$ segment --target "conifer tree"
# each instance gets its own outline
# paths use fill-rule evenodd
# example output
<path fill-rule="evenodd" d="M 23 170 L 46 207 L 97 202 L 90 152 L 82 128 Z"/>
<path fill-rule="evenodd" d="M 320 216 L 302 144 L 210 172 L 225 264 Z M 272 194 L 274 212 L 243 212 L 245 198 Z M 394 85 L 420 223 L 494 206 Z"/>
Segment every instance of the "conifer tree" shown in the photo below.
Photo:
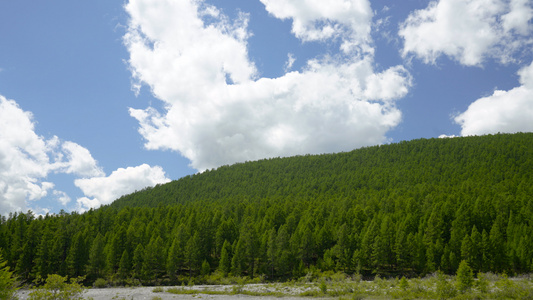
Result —
<path fill-rule="evenodd" d="M 86 262 L 87 262 L 85 254 L 86 248 L 84 239 L 81 231 L 78 231 L 72 239 L 72 242 L 68 252 L 67 259 L 67 265 L 70 278 L 71 277 L 75 277 L 82 276 L 85 271 Z"/>
<path fill-rule="evenodd" d="M 186 245 L 185 252 L 185 258 L 186 264 L 189 269 L 190 277 L 194 273 L 200 271 L 201 264 L 202 260 L 201 253 L 201 247 L 202 247 L 198 232 L 195 232 L 193 236 L 189 239 Z"/>
<path fill-rule="evenodd" d="M 129 253 L 127 250 L 124 250 L 124 251 L 121 257 L 119 265 L 118 273 L 121 278 L 125 278 L 129 277 L 131 270 L 131 261 Z"/>
<path fill-rule="evenodd" d="M 152 236 L 150 243 L 146 247 L 144 251 L 143 268 L 143 273 L 146 277 L 151 279 L 155 279 L 165 272 L 166 268 L 166 255 L 162 240 L 160 236 Z"/>
<path fill-rule="evenodd" d="M 474 278 L 473 272 L 471 268 L 468 264 L 466 260 L 462 260 L 457 271 L 456 279 L 457 287 L 459 291 L 464 292 L 468 290 L 473 286 Z"/>
<path fill-rule="evenodd" d="M 101 277 L 106 265 L 105 264 L 106 262 L 104 254 L 104 250 L 105 244 L 104 237 L 99 233 L 93 241 L 89 253 L 89 273 L 97 278 Z"/>
<path fill-rule="evenodd" d="M 236 276 L 240 276 L 246 268 L 245 260 L 246 256 L 246 250 L 244 244 L 244 243 L 240 237 L 235 243 L 234 247 L 233 248 L 234 250 L 232 258 L 231 267 L 231 271 L 232 275 Z"/>
<path fill-rule="evenodd" d="M 138 244 L 134 251 L 134 253 L 132 261 L 132 268 L 133 276 L 136 278 L 142 278 L 143 276 L 144 255 L 144 248 L 142 244 Z"/>
<path fill-rule="evenodd" d="M 177 274 L 183 267 L 184 257 L 183 255 L 184 251 L 181 247 L 180 241 L 178 237 L 174 238 L 170 248 L 169 247 L 166 269 L 168 274 L 170 278 L 175 278 Z"/>
<path fill-rule="evenodd" d="M 35 269 L 34 273 L 42 278 L 46 278 L 49 273 L 50 275 L 50 257 L 51 259 L 50 251 L 52 235 L 47 225 L 44 230 L 37 249 L 37 256 L 35 262 Z"/>
<path fill-rule="evenodd" d="M 13 274 L 10 269 L 7 265 L 7 261 L 4 260 L 0 250 L 0 299 L 12 299 L 15 291 L 15 280 L 12 276 Z"/>
<path fill-rule="evenodd" d="M 226 240 L 225 240 L 222 247 L 220 260 L 219 264 L 219 268 L 226 276 L 231 270 L 232 257 L 231 252 L 232 252 L 231 248 L 231 244 Z"/>

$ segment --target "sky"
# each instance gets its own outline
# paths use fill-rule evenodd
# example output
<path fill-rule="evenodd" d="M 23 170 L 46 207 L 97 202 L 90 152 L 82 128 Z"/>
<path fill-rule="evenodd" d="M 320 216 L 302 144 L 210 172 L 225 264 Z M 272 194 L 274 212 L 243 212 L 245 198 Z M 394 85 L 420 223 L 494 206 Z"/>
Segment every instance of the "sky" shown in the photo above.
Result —
<path fill-rule="evenodd" d="M 38 1 L 0 1 L 0 215 L 30 210 L 37 214 L 84 211 L 110 203 L 122 195 L 224 165 L 273 157 L 342 152 L 362 147 L 423 138 L 436 138 L 533 131 L 533 4 L 531 0 L 375 0 L 148 0 Z"/>

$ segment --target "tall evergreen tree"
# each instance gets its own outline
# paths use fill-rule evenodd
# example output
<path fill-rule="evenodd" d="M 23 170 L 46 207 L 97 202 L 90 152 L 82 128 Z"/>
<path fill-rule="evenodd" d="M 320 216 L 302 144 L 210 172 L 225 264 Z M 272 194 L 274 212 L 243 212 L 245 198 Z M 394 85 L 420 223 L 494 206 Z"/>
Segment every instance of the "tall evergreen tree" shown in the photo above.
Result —
<path fill-rule="evenodd" d="M 222 247 L 221 251 L 221 255 L 219 263 L 219 269 L 226 275 L 231 271 L 232 255 L 232 247 L 230 243 L 226 240 L 225 240 Z"/>
<path fill-rule="evenodd" d="M 119 265 L 118 273 L 121 278 L 126 278 L 130 276 L 131 270 L 131 261 L 129 253 L 126 249 L 124 251 L 121 257 Z"/>
<path fill-rule="evenodd" d="M 105 268 L 105 264 L 106 262 L 104 254 L 104 250 L 105 244 L 104 237 L 99 233 L 93 241 L 89 253 L 89 261 L 88 268 L 91 275 L 97 278 L 101 277 Z"/>

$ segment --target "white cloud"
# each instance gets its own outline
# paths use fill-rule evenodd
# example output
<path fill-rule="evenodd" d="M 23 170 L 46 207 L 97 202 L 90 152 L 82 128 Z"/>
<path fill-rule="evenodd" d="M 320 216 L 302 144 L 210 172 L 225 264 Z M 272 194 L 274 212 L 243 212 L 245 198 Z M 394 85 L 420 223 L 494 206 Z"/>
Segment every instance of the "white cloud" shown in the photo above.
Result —
<path fill-rule="evenodd" d="M 446 55 L 467 66 L 481 66 L 486 58 L 494 58 L 504 63 L 514 60 L 514 56 L 519 49 L 531 44 L 531 26 L 530 21 L 533 16 L 530 0 L 441 0 L 430 2 L 427 8 L 414 11 L 400 27 L 399 34 L 404 40 L 403 56 L 413 54 L 422 59 L 427 63 L 435 63 L 437 58 L 442 55 Z"/>
<path fill-rule="evenodd" d="M 373 51 L 368 45 L 370 41 L 371 23 L 373 13 L 368 0 L 332 0 L 328 1 L 318 0 L 261 0 L 268 12 L 277 18 L 282 19 L 292 19 L 292 31 L 296 36 L 304 41 L 324 41 L 333 38 L 342 38 L 342 43 L 341 48 L 346 53 L 350 53 L 354 51 Z"/>
<path fill-rule="evenodd" d="M 289 72 L 292 68 L 296 60 L 294 54 L 290 53 L 288 53 L 287 58 L 287 60 L 285 64 L 284 69 L 285 72 Z"/>
<path fill-rule="evenodd" d="M 47 195 L 48 191 L 53 188 L 53 184 L 43 181 L 52 168 L 48 155 L 50 151 L 46 140 L 35 134 L 32 113 L 23 111 L 14 100 L 8 100 L 4 97 L 0 95 L 0 214 L 4 214 L 12 211 L 21 211 L 27 209 L 26 200 L 37 200 Z"/>
<path fill-rule="evenodd" d="M 65 173 L 71 173 L 79 175 L 85 177 L 104 176 L 105 175 L 101 168 L 97 164 L 97 162 L 90 154 L 89 150 L 77 144 L 72 142 L 67 141 L 62 144 L 62 148 L 64 152 L 67 156 L 68 161 L 65 164 Z"/>
<path fill-rule="evenodd" d="M 56 196 L 58 201 L 64 206 L 66 206 L 71 200 L 71 199 L 66 193 L 62 191 L 54 190 L 53 192 L 54 196 Z"/>
<path fill-rule="evenodd" d="M 528 132 L 533 131 L 533 62 L 530 65 L 521 69 L 518 73 L 520 77 L 520 86 L 507 91 L 496 90 L 491 96 L 478 99 L 471 104 L 466 111 L 456 117 L 454 121 L 461 125 L 462 129 L 461 134 L 465 136 L 470 135 L 478 135 L 502 132 L 510 133 L 519 132 Z"/>
<path fill-rule="evenodd" d="M 146 109 L 130 109 L 130 115 L 140 122 L 139 132 L 146 139 L 146 149 L 167 149 L 178 151 L 190 160 L 192 167 L 201 170 L 231 163 L 270 157 L 300 154 L 346 151 L 362 146 L 383 143 L 386 139 L 385 134 L 401 121 L 401 113 L 395 106 L 395 100 L 405 96 L 411 84 L 410 74 L 400 66 L 375 73 L 369 37 L 372 14 L 367 1 L 333 1 L 326 4 L 322 1 L 304 1 L 300 6 L 293 1 L 263 1 L 270 13 L 280 18 L 293 18 L 293 32 L 304 40 L 342 39 L 345 51 L 348 44 L 371 50 L 342 52 L 337 56 L 326 56 L 310 60 L 301 72 L 289 72 L 278 78 L 257 78 L 256 66 L 248 59 L 247 36 L 247 16 L 243 14 L 233 23 L 215 8 L 196 1 L 164 1 L 132 0 L 125 7 L 131 18 L 128 32 L 123 39 L 130 54 L 129 63 L 134 80 L 149 86 L 155 97 L 165 102 L 165 109 L 160 111 L 150 107 Z M 209 22 L 203 22 L 206 14 L 210 15 Z M 329 35 L 328 26 L 336 32 Z"/>
<path fill-rule="evenodd" d="M 136 167 L 120 168 L 113 172 L 108 177 L 95 177 L 75 180 L 75 185 L 80 188 L 87 197 L 77 198 L 78 209 L 82 211 L 91 208 L 96 208 L 102 205 L 108 204 L 123 195 L 131 193 L 149 186 L 154 186 L 157 184 L 169 182 L 171 180 L 165 177 L 165 173 L 160 166 L 151 167 L 145 164 Z M 87 198 L 92 196 L 93 199 Z"/>
<path fill-rule="evenodd" d="M 100 175 L 102 172 L 88 150 L 72 142 L 62 142 L 55 136 L 49 139 L 36 135 L 34 126 L 33 115 L 29 112 L 22 110 L 14 100 L 9 100 L 0 95 L 0 215 L 15 211 L 24 211 L 30 207 L 37 206 L 35 202 L 47 196 L 54 187 L 53 183 L 46 181 L 47 176 L 52 172 L 63 173 L 70 173 L 83 176 L 92 175 Z M 54 195 L 58 196 L 61 203 L 68 203 L 68 195 L 54 191 Z"/>

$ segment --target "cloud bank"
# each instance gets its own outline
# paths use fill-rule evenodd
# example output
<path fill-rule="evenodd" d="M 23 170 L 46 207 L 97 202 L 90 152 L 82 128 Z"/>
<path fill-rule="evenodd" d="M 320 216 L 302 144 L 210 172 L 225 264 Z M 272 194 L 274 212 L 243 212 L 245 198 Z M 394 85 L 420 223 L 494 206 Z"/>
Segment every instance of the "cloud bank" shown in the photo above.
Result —
<path fill-rule="evenodd" d="M 405 67 L 397 66 L 379 72 L 375 71 L 370 33 L 372 13 L 367 0 L 329 1 L 326 6 L 323 1 L 285 1 L 263 0 L 266 9 L 273 17 L 293 20 L 292 32 L 304 42 L 339 42 L 339 53 L 333 56 L 325 54 L 310 60 L 302 70 L 289 72 L 278 78 L 260 78 L 254 62 L 249 59 L 247 40 L 250 35 L 247 28 L 249 16 L 242 12 L 236 20 L 231 20 L 215 7 L 199 1 L 130 0 L 125 7 L 130 19 L 124 42 L 130 54 L 128 62 L 137 88 L 148 85 L 154 96 L 164 102 L 164 109 L 160 110 L 150 107 L 143 109 L 130 109 L 130 115 L 139 121 L 139 132 L 144 137 L 146 149 L 169 149 L 180 153 L 191 161 L 191 167 L 202 170 L 232 163 L 269 157 L 344 151 L 367 145 L 386 142 L 386 133 L 401 121 L 401 112 L 395 107 L 395 101 L 405 96 L 411 84 L 411 78 Z"/>
<path fill-rule="evenodd" d="M 404 39 L 404 45 L 402 53 L 405 57 L 412 54 L 427 63 L 434 63 L 441 55 L 445 55 L 467 66 L 481 66 L 487 58 L 493 58 L 503 63 L 514 61 L 516 53 L 525 46 L 532 44 L 531 34 L 532 30 L 531 20 L 533 16 L 533 9 L 529 0 L 442 0 L 430 2 L 427 8 L 412 12 L 404 23 L 400 25 L 399 35 Z"/>
<path fill-rule="evenodd" d="M 14 100 L 9 100 L 0 95 L 0 215 L 5 215 L 10 212 L 25 211 L 29 208 L 39 207 L 38 201 L 48 196 L 56 200 L 64 206 L 71 202 L 71 198 L 63 191 L 56 190 L 54 182 L 48 182 L 47 177 L 52 173 L 70 174 L 81 179 L 76 180 L 76 184 L 84 191 L 86 196 L 99 196 L 103 200 L 93 199 L 94 206 L 85 203 L 85 197 L 77 201 L 79 207 L 83 209 L 99 206 L 104 203 L 108 203 L 123 194 L 132 192 L 138 189 L 169 181 L 160 167 L 151 167 L 144 165 L 135 168 L 119 169 L 107 177 L 95 159 L 91 155 L 89 150 L 72 141 L 61 141 L 56 135 L 49 139 L 35 133 L 35 127 L 32 113 L 22 110 Z M 102 192 L 96 193 L 91 187 L 94 181 L 99 188 L 104 188 L 109 192 Z"/>
<path fill-rule="evenodd" d="M 454 120 L 462 127 L 461 134 L 465 136 L 472 135 L 478 135 L 502 132 L 508 133 L 523 132 L 533 132 L 533 62 L 530 65 L 521 69 L 518 73 L 521 85 L 508 91 L 497 90 L 491 96 L 478 99 L 471 104 L 466 111 L 456 116 Z"/>

